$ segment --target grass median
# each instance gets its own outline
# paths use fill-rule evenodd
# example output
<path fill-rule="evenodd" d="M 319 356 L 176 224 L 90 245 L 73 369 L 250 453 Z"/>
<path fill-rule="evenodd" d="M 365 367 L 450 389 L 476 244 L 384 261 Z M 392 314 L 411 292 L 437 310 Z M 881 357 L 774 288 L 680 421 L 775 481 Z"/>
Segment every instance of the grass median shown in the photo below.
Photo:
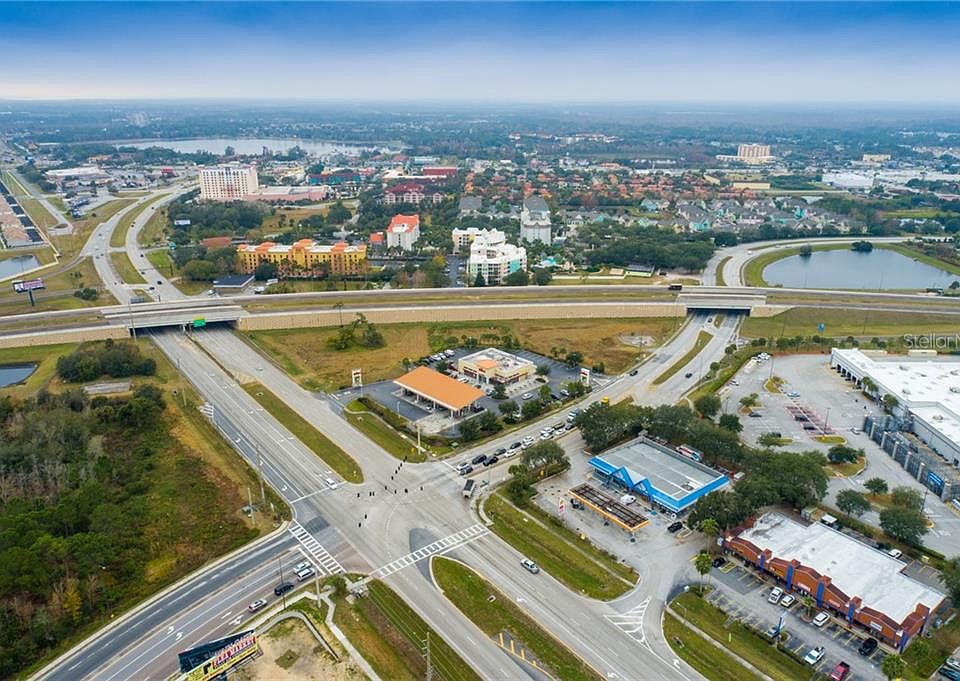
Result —
<path fill-rule="evenodd" d="M 110 242 L 110 246 L 121 248 L 125 246 L 126 238 L 130 228 L 136 219 L 138 217 L 153 204 L 164 196 L 158 196 L 125 214 L 120 220 L 111 235 Z"/>
<path fill-rule="evenodd" d="M 484 510 L 493 521 L 492 530 L 509 544 L 539 564 L 546 572 L 572 590 L 590 598 L 608 600 L 621 596 L 635 586 L 639 577 L 631 568 L 617 561 L 565 527 L 555 524 L 549 516 L 538 508 L 518 509 L 498 492 L 486 498 Z"/>
<path fill-rule="evenodd" d="M 673 601 L 673 609 L 691 624 L 721 644 L 727 650 L 745 660 L 776 681 L 791 681 L 810 678 L 811 674 L 810 668 L 773 645 L 760 634 L 737 621 L 727 625 L 728 615 L 693 592 L 684 592 Z"/>
<path fill-rule="evenodd" d="M 249 383 L 242 387 L 265 409 L 305 445 L 309 448 L 347 482 L 359 484 L 363 482 L 362 472 L 356 461 L 260 383 Z"/>
<path fill-rule="evenodd" d="M 709 642 L 667 612 L 663 621 L 663 633 L 668 643 L 676 654 L 710 681 L 755 681 L 755 675 L 733 658 Z"/>
<path fill-rule="evenodd" d="M 133 264 L 126 252 L 111 252 L 110 255 L 111 262 L 121 281 L 128 284 L 145 284 L 146 280 Z"/>
<path fill-rule="evenodd" d="M 435 556 L 432 560 L 432 569 L 435 580 L 447 598 L 487 636 L 494 637 L 505 631 L 529 649 L 552 673 L 553 677 L 569 681 L 589 680 L 596 681 L 604 678 L 591 667 L 541 627 L 509 598 L 465 565 L 452 559 Z"/>
<path fill-rule="evenodd" d="M 733 256 L 726 256 L 719 262 L 717 266 L 715 279 L 716 279 L 715 286 L 726 286 L 724 274 L 724 269 L 729 262 Z"/>
<path fill-rule="evenodd" d="M 701 330 L 693 347 L 665 371 L 658 376 L 653 382 L 654 385 L 659 385 L 665 382 L 691 361 L 694 357 L 700 353 L 713 337 L 710 333 Z"/>
<path fill-rule="evenodd" d="M 426 462 L 427 457 L 425 451 L 418 451 L 413 440 L 405 438 L 396 430 L 358 400 L 353 400 L 347 405 L 344 413 L 348 421 L 370 439 L 396 458 L 414 463 Z"/>

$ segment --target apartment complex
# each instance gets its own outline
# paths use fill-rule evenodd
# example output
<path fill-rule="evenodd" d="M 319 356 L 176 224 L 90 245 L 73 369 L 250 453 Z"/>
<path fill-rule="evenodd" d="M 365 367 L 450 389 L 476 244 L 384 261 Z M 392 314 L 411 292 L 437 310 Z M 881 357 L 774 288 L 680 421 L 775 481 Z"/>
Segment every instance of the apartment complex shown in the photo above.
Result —
<path fill-rule="evenodd" d="M 769 145 L 750 143 L 738 145 L 738 150 L 736 155 L 718 155 L 717 158 L 722 161 L 731 161 L 749 164 L 762 164 L 771 162 L 775 159 L 771 154 L 771 149 Z"/>
<path fill-rule="evenodd" d="M 292 244 L 279 244 L 272 242 L 265 242 L 255 245 L 240 245 L 237 249 L 237 265 L 240 272 L 252 274 L 260 263 L 265 261 L 275 263 L 281 276 L 296 277 L 312 277 L 332 275 L 345 276 L 359 276 L 367 271 L 366 244 L 352 245 L 342 242 L 330 245 L 319 244 L 311 239 L 303 239 Z"/>
<path fill-rule="evenodd" d="M 388 248 L 399 248 L 405 251 L 410 251 L 414 249 L 414 244 L 418 241 L 420 234 L 420 219 L 418 214 L 408 215 L 398 214 L 392 218 L 386 232 L 386 244 Z"/>
<path fill-rule="evenodd" d="M 493 232 L 503 233 L 497 230 L 493 230 L 474 227 L 464 228 L 454 228 L 451 233 L 453 245 L 453 253 L 457 254 L 464 250 L 468 251 L 470 246 L 479 235 L 485 238 Z"/>
<path fill-rule="evenodd" d="M 540 242 L 550 245 L 552 243 L 551 228 L 551 218 L 549 208 L 543 198 L 538 195 L 531 195 L 524 200 L 521 215 L 520 241 L 529 243 Z"/>
<path fill-rule="evenodd" d="M 479 234 L 475 237 L 470 246 L 470 253 L 467 265 L 468 281 L 471 285 L 476 281 L 478 274 L 482 277 L 486 285 L 501 285 L 508 275 L 514 272 L 526 269 L 527 261 L 525 248 L 507 243 L 505 234 L 498 230 L 490 230 L 483 234 Z"/>
<path fill-rule="evenodd" d="M 236 163 L 229 163 L 210 167 L 203 167 L 198 170 L 198 177 L 201 199 L 219 201 L 243 200 L 248 194 L 256 193 L 259 189 L 259 182 L 255 165 Z"/>

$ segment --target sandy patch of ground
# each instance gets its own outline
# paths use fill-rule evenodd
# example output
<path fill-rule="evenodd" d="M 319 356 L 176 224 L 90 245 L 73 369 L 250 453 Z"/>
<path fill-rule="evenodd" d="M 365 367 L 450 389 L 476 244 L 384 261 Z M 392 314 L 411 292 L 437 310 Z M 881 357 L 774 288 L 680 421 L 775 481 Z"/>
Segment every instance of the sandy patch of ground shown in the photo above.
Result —
<path fill-rule="evenodd" d="M 234 678 L 238 681 L 254 681 L 267 679 L 271 681 L 352 681 L 366 678 L 349 658 L 337 663 L 316 640 L 304 624 L 296 620 L 287 620 L 276 625 L 260 637 L 261 655 L 254 661 L 243 666 Z"/>

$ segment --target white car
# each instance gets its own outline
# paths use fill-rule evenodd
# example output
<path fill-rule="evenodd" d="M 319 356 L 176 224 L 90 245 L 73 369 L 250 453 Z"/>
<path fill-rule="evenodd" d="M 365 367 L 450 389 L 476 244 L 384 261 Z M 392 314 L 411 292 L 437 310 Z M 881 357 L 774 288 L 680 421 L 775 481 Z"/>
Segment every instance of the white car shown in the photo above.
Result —
<path fill-rule="evenodd" d="M 255 612 L 259 610 L 264 607 L 267 603 L 266 599 L 258 599 L 248 604 L 248 610 L 251 612 Z"/>
<path fill-rule="evenodd" d="M 797 600 L 794 596 L 790 594 L 785 594 L 782 598 L 778 604 L 788 609 Z"/>
<path fill-rule="evenodd" d="M 630 505 L 636 501 L 636 497 L 634 495 L 626 494 L 621 496 L 620 500 L 621 504 L 626 505 Z"/>
<path fill-rule="evenodd" d="M 297 564 L 294 569 L 294 573 L 299 572 L 307 568 L 312 568 L 312 563 L 309 561 L 304 561 Z"/>
<path fill-rule="evenodd" d="M 818 627 L 822 627 L 829 621 L 830 617 L 827 612 L 820 612 L 814 617 L 812 621 L 814 625 Z"/>
<path fill-rule="evenodd" d="M 780 600 L 783 595 L 783 591 L 780 587 L 775 587 L 771 592 L 768 598 L 768 602 L 772 604 L 777 604 Z"/>
<path fill-rule="evenodd" d="M 328 477 L 324 481 L 331 490 L 335 490 L 338 486 L 337 482 L 333 479 Z"/>
<path fill-rule="evenodd" d="M 533 398 L 533 394 L 531 393 L 525 393 L 521 396 L 523 400 L 529 400 Z"/>
<path fill-rule="evenodd" d="M 804 658 L 804 663 L 811 665 L 815 665 L 824 657 L 825 651 L 823 646 L 817 646 L 809 651 Z"/>

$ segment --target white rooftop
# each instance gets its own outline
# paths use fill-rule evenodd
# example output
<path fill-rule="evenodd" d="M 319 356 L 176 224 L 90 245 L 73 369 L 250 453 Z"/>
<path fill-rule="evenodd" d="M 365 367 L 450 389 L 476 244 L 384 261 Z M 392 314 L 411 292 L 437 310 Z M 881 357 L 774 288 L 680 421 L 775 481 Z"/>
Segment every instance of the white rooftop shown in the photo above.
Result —
<path fill-rule="evenodd" d="M 960 443 L 960 361 L 898 356 L 870 356 L 857 349 L 836 349 L 832 351 L 833 356 L 875 382 L 882 393 L 889 393 L 895 396 L 901 405 L 952 442 Z"/>
<path fill-rule="evenodd" d="M 759 517 L 753 527 L 740 533 L 740 537 L 751 542 L 761 550 L 769 549 L 774 556 L 789 561 L 794 559 L 822 574 L 830 577 L 833 583 L 850 597 L 859 596 L 863 607 L 869 607 L 885 614 L 897 622 L 902 622 L 920 602 L 933 610 L 946 598 L 944 594 L 902 573 L 905 564 L 883 552 L 819 523 L 806 526 L 780 513 L 772 512 Z"/>
<path fill-rule="evenodd" d="M 461 361 L 473 364 L 483 361 L 492 361 L 496 363 L 498 368 L 503 371 L 507 371 L 526 366 L 532 366 L 534 363 L 528 360 L 495 348 L 487 348 L 463 357 Z"/>

